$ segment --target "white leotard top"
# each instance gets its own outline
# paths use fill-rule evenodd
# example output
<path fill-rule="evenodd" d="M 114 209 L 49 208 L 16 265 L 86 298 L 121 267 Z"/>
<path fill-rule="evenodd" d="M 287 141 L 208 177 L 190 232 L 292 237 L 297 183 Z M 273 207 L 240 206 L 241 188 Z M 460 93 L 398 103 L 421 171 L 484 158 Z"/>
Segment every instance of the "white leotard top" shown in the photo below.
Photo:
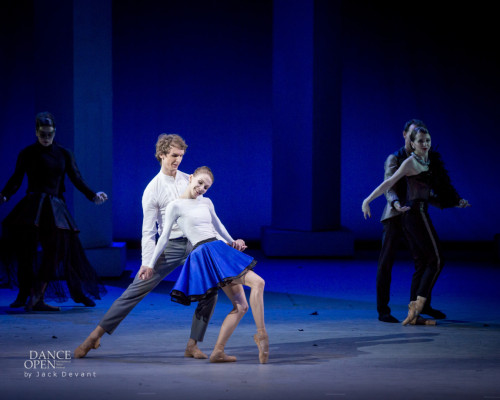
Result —
<path fill-rule="evenodd" d="M 177 199 L 168 204 L 163 219 L 164 223 L 162 232 L 157 243 L 151 260 L 147 266 L 153 267 L 164 250 L 168 243 L 170 232 L 175 222 L 178 225 L 184 234 L 193 245 L 199 242 L 213 237 L 231 244 L 234 241 L 224 226 L 216 215 L 212 201 L 208 198 L 201 196 L 195 199 Z"/>

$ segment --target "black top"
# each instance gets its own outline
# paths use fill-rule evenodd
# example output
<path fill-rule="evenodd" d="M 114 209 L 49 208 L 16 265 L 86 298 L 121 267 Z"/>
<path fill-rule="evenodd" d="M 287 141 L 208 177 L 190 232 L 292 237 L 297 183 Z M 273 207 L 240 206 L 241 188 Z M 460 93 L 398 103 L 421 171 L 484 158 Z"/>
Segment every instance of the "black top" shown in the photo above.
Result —
<path fill-rule="evenodd" d="M 415 200 L 429 201 L 431 190 L 431 174 L 430 170 L 419 173 L 419 174 L 406 177 L 407 185 L 407 201 L 410 205 Z"/>
<path fill-rule="evenodd" d="M 400 179 L 392 188 L 398 197 L 393 198 L 393 202 L 399 198 L 402 203 L 406 201 L 417 200 L 417 194 L 415 191 L 420 192 L 419 199 L 429 201 L 431 204 L 440 208 L 447 208 L 457 206 L 461 198 L 452 184 L 451 180 L 442 160 L 440 153 L 434 150 L 430 150 L 428 154 L 430 162 L 429 167 L 429 173 L 419 174 L 417 179 L 420 184 L 418 191 L 414 186 L 414 193 L 409 194 L 408 179 Z M 399 167 L 408 156 L 404 146 L 397 151 L 393 155 L 397 160 Z M 423 187 L 428 184 L 428 192 Z"/>
<path fill-rule="evenodd" d="M 1 193 L 8 199 L 17 192 L 22 183 L 25 173 L 28 178 L 28 184 L 27 193 L 45 193 L 62 199 L 65 191 L 64 179 L 66 174 L 77 189 L 85 195 L 91 202 L 97 194 L 87 186 L 80 173 L 73 155 L 71 151 L 55 143 L 46 147 L 42 145 L 37 141 L 37 142 L 27 147 L 21 151 L 18 157 L 14 173 L 6 184 Z"/>

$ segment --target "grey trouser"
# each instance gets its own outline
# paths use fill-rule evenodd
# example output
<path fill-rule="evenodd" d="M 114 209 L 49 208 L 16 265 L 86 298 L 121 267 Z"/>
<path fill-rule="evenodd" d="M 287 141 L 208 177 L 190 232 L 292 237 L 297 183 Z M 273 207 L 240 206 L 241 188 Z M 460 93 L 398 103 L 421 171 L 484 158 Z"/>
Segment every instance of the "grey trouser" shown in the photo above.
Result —
<path fill-rule="evenodd" d="M 155 265 L 153 277 L 147 280 L 142 280 L 136 275 L 133 281 L 118 299 L 117 298 L 98 324 L 109 334 L 112 334 L 117 327 L 121 322 L 138 303 L 150 292 L 170 273 L 176 268 L 183 264 L 193 246 L 185 239 L 183 240 L 170 240 L 163 254 Z M 217 299 L 217 295 L 215 292 L 214 296 L 199 302 L 194 314 L 191 329 L 191 338 L 199 342 L 203 341 L 204 336 L 210 319 L 213 313 Z"/>

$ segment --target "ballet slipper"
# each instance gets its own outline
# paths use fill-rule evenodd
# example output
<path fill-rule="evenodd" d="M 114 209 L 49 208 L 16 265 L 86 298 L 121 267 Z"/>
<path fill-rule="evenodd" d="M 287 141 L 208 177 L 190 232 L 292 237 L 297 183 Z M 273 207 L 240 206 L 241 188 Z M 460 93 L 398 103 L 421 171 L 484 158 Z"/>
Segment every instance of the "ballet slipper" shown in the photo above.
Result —
<path fill-rule="evenodd" d="M 206 359 L 209 357 L 199 349 L 196 344 L 192 345 L 187 345 L 184 355 L 186 357 L 191 357 L 197 359 Z"/>
<path fill-rule="evenodd" d="M 258 347 L 259 351 L 259 360 L 261 364 L 263 364 L 267 363 L 269 356 L 269 340 L 268 335 L 265 331 L 264 333 L 258 333 L 253 336 L 254 340 Z"/>
<path fill-rule="evenodd" d="M 425 303 L 427 299 L 421 296 L 417 296 L 417 298 L 415 301 L 411 301 L 408 307 L 409 308 L 408 315 L 404 321 L 403 320 L 402 325 L 406 325 L 409 324 L 415 325 L 416 323 L 415 322 L 417 318 L 422 311 L 424 307 Z"/>
<path fill-rule="evenodd" d="M 237 360 L 235 356 L 230 356 L 225 354 L 224 351 L 224 345 L 216 345 L 210 357 L 209 361 L 212 363 L 217 363 L 236 362 L 236 359 Z"/>
<path fill-rule="evenodd" d="M 237 361 L 236 357 L 227 355 L 223 352 L 219 352 L 215 353 L 212 353 L 209 360 L 212 363 L 218 363 L 235 362 Z"/>
<path fill-rule="evenodd" d="M 88 337 L 84 342 L 75 349 L 74 353 L 74 357 L 77 358 L 82 358 L 86 356 L 88 352 L 92 349 L 98 349 L 99 346 L 100 348 L 100 338 L 94 338 Z"/>

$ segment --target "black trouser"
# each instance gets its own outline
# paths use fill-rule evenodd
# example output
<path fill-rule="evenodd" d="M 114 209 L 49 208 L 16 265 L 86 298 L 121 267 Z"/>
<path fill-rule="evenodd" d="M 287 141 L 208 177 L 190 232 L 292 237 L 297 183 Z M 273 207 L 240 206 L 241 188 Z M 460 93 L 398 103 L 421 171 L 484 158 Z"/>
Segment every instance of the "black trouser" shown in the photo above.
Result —
<path fill-rule="evenodd" d="M 32 227 L 16 228 L 17 233 L 16 238 L 17 243 L 16 249 L 18 264 L 17 277 L 18 275 L 19 293 L 19 297 L 26 297 L 34 292 L 39 295 L 44 293 L 39 293 L 45 286 L 45 284 L 53 280 L 63 278 L 57 276 L 58 266 L 64 261 L 66 250 L 65 248 L 67 240 L 64 240 L 64 235 L 77 234 L 62 231 L 55 226 L 52 210 L 48 201 L 45 202 L 42 208 L 38 227 Z M 85 296 L 82 289 L 81 282 L 77 279 L 67 279 L 67 285 L 71 296 L 76 302 L 80 302 Z M 41 263 L 38 262 L 38 244 L 40 244 L 42 250 Z M 70 272 L 65 271 L 65 277 L 69 278 Z"/>
<path fill-rule="evenodd" d="M 415 272 L 413 276 L 411 286 L 410 301 L 415 301 L 418 295 L 427 298 L 426 307 L 430 306 L 431 297 L 431 293 L 442 269 L 443 263 L 438 236 L 427 211 L 427 202 L 419 201 L 413 203 L 410 211 L 403 215 L 403 227 L 411 249 L 415 261 Z"/>
<path fill-rule="evenodd" d="M 381 251 L 379 257 L 376 281 L 377 301 L 377 310 L 379 315 L 390 314 L 391 310 L 388 305 L 390 300 L 390 290 L 393 264 L 403 235 L 402 216 L 399 215 L 383 221 L 383 231 Z"/>
<path fill-rule="evenodd" d="M 45 204 L 41 212 L 39 227 L 32 227 L 16 228 L 16 249 L 18 264 L 18 273 L 19 295 L 26 296 L 30 294 L 33 289 L 37 291 L 42 284 L 48 282 L 54 278 L 58 261 L 57 241 L 56 238 L 57 233 L 52 218 L 51 211 L 48 204 Z M 39 242 L 42 248 L 42 259 L 39 266 L 37 252 Z"/>

